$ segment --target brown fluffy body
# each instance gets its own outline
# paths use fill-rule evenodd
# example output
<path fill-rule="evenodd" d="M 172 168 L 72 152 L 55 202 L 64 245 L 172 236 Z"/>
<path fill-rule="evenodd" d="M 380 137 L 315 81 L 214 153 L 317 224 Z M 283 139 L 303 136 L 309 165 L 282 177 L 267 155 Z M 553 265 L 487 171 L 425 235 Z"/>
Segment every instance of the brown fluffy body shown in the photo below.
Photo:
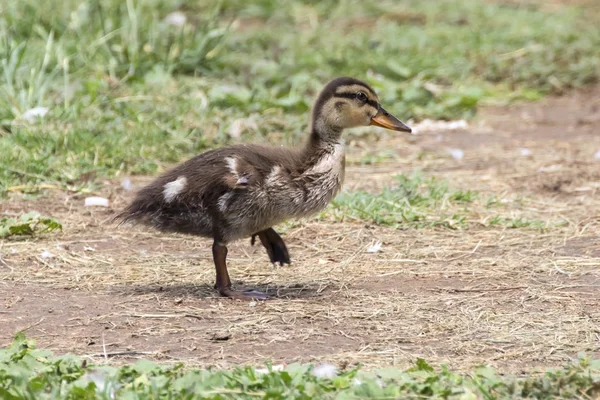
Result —
<path fill-rule="evenodd" d="M 122 215 L 125 221 L 135 220 L 148 223 L 160 230 L 184 233 L 214 238 L 224 244 L 256 233 L 291 218 L 303 217 L 323 209 L 341 188 L 344 174 L 344 159 L 342 144 L 325 144 L 312 149 L 281 149 L 255 145 L 241 145 L 212 150 L 195 157 L 166 173 L 140 191 L 135 199 Z M 165 186 L 181 177 L 186 177 L 186 185 L 170 202 L 165 199 Z"/>
<path fill-rule="evenodd" d="M 116 218 L 122 221 L 142 222 L 162 230 L 214 238 L 213 255 L 217 272 L 217 287 L 222 295 L 243 299 L 267 297 L 259 292 L 240 292 L 232 290 L 226 266 L 227 243 L 245 237 L 259 237 L 272 262 L 291 263 L 284 241 L 271 227 L 288 219 L 305 217 L 324 209 L 341 188 L 344 180 L 344 145 L 341 137 L 343 129 L 374 124 L 397 130 L 411 131 L 403 123 L 383 110 L 373 89 L 366 84 L 353 78 L 338 78 L 327 84 L 315 102 L 310 136 L 305 146 L 291 149 L 253 145 L 236 145 L 208 151 L 195 157 L 167 172 L 139 191 L 133 202 Z"/>

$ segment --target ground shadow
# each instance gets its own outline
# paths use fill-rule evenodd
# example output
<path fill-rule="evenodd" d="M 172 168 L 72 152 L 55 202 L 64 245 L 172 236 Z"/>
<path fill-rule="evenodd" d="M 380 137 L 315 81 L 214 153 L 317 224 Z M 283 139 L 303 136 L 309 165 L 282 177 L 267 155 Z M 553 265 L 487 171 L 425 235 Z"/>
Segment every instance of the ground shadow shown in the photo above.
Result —
<path fill-rule="evenodd" d="M 110 291 L 112 294 L 127 295 L 138 295 L 157 294 L 177 298 L 190 297 L 206 299 L 215 298 L 222 298 L 217 291 L 212 285 L 204 284 L 190 284 L 160 285 L 113 286 Z M 234 285 L 236 289 L 244 290 L 249 289 L 257 290 L 266 294 L 273 299 L 302 299 L 319 297 L 323 296 L 324 291 L 320 285 L 301 282 L 283 285 L 261 284 L 247 286 L 242 284 Z"/>

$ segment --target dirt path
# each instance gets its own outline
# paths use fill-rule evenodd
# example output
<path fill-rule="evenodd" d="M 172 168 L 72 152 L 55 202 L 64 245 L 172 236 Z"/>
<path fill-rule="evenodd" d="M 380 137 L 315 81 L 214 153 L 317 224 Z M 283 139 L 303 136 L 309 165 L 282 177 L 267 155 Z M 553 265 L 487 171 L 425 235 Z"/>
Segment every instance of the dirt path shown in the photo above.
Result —
<path fill-rule="evenodd" d="M 25 202 L 16 197 L 0 205 L 2 212 L 40 211 L 57 217 L 65 226 L 64 232 L 29 241 L 4 240 L 0 246 L 0 347 L 9 344 L 15 332 L 22 330 L 41 347 L 88 356 L 103 363 L 105 351 L 111 362 L 142 358 L 202 365 L 260 364 L 266 359 L 281 362 L 328 360 L 343 366 L 360 362 L 369 366 L 396 364 L 405 367 L 417 357 L 463 369 L 483 362 L 515 373 L 526 367 L 562 364 L 582 351 L 600 356 L 600 160 L 593 159 L 600 146 L 600 87 L 533 104 L 489 109 L 465 131 L 428 131 L 409 139 L 386 134 L 376 143 L 363 141 L 355 134 L 348 158 L 352 161 L 388 153 L 386 161 L 374 166 L 348 166 L 347 189 L 377 190 L 388 184 L 393 174 L 420 169 L 449 181 L 454 187 L 477 190 L 508 202 L 505 213 L 518 212 L 538 219 L 557 218 L 566 222 L 548 231 L 472 225 L 468 230 L 428 229 L 395 230 L 366 224 L 309 221 L 284 227 L 293 262 L 291 267 L 275 268 L 268 264 L 264 250 L 239 241 L 230 249 L 230 270 L 235 282 L 268 290 L 276 299 L 254 305 L 215 297 L 209 241 L 173 235 L 165 236 L 140 229 L 119 229 L 105 224 L 132 195 L 109 181 L 98 194 L 111 197 L 111 209 L 84 209 L 82 196 L 52 192 L 49 197 Z M 382 252 L 368 253 L 366 249 L 375 240 L 382 241 Z M 465 156 L 457 161 L 447 153 L 451 149 L 461 149 Z M 42 250 L 49 250 L 54 257 L 41 258 Z M 138 186 L 147 179 L 134 180 Z"/>

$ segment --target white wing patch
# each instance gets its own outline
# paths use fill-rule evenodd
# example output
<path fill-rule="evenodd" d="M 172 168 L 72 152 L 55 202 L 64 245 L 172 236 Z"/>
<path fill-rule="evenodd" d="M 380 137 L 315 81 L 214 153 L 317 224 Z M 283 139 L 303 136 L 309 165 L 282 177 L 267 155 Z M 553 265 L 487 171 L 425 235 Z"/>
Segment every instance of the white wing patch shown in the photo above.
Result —
<path fill-rule="evenodd" d="M 237 177 L 238 173 L 237 168 L 237 161 L 235 158 L 231 157 L 226 157 L 225 160 L 232 174 Z"/>
<path fill-rule="evenodd" d="M 174 181 L 168 183 L 164 185 L 163 195 L 166 202 L 170 202 L 178 195 L 184 190 L 187 184 L 187 178 L 184 176 L 180 176 Z"/>

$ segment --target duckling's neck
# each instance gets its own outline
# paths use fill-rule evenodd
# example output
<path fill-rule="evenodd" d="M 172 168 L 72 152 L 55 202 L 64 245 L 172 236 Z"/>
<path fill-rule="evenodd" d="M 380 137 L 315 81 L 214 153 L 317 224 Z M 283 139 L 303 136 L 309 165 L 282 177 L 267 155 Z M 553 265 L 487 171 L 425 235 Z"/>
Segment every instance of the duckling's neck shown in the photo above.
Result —
<path fill-rule="evenodd" d="M 344 144 L 341 135 L 343 129 L 324 124 L 313 124 L 310 137 L 304 151 L 304 161 L 302 170 L 311 175 L 316 172 L 319 173 L 331 173 L 334 180 L 338 179 L 337 175 L 342 171 L 343 176 L 344 160 L 345 160 L 344 149 Z"/>
<path fill-rule="evenodd" d="M 341 141 L 341 135 L 343 130 L 344 129 L 327 123 L 321 118 L 318 118 L 313 122 L 310 136 L 309 145 L 314 148 L 330 147 L 340 143 Z"/>

